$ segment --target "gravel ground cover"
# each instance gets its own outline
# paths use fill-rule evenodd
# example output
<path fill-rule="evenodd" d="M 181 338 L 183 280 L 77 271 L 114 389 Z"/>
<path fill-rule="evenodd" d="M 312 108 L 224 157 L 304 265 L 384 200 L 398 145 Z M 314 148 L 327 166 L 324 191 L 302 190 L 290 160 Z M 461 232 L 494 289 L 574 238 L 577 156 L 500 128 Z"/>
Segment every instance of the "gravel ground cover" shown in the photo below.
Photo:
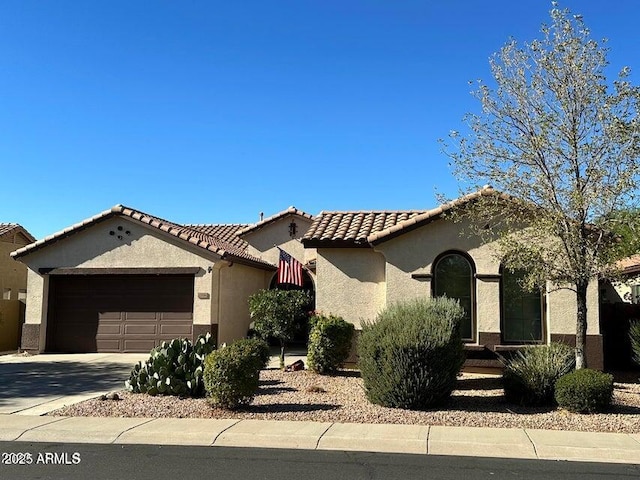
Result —
<path fill-rule="evenodd" d="M 486 427 L 555 429 L 560 430 L 640 433 L 640 383 L 616 383 L 612 408 L 605 414 L 582 415 L 556 409 L 519 407 L 504 400 L 499 376 L 464 373 L 458 378 L 458 386 L 446 408 L 424 411 L 414 411 L 387 408 L 372 404 L 365 397 L 362 380 L 355 371 L 345 370 L 334 376 L 321 376 L 308 371 L 291 372 L 269 369 L 261 372 L 259 391 L 251 405 L 241 410 L 233 411 L 213 408 L 203 399 L 180 398 L 167 396 L 155 396 L 118 392 L 119 400 L 106 400 L 94 399 L 59 409 L 49 415 L 82 416 L 207 418 L 225 418 L 375 423 L 386 423 Z"/>

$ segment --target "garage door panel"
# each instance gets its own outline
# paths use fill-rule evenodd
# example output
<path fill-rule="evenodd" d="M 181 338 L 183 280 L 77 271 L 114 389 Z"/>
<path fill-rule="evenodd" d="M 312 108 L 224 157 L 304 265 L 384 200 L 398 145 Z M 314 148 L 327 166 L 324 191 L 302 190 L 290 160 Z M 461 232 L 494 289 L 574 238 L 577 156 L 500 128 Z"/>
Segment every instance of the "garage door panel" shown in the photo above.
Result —
<path fill-rule="evenodd" d="M 120 323 L 115 323 L 109 324 L 103 323 L 99 323 L 97 331 L 97 336 L 104 335 L 116 335 L 118 336 L 122 334 L 122 327 Z"/>
<path fill-rule="evenodd" d="M 103 339 L 98 339 L 96 343 L 97 350 L 100 352 L 115 352 L 119 353 L 121 350 L 121 344 L 120 340 L 116 339 L 111 339 L 107 340 Z"/>
<path fill-rule="evenodd" d="M 156 346 L 156 342 L 154 340 L 144 339 L 123 339 L 122 353 L 148 352 Z"/>
<path fill-rule="evenodd" d="M 160 327 L 161 330 L 160 333 L 163 336 L 169 336 L 170 338 L 181 337 L 192 337 L 192 325 L 181 325 L 161 324 Z"/>
<path fill-rule="evenodd" d="M 157 321 L 159 316 L 157 312 L 125 312 L 125 319 L 127 322 L 132 321 L 143 321 L 147 322 L 150 320 Z"/>
<path fill-rule="evenodd" d="M 47 333 L 47 350 L 65 352 L 147 352 L 162 341 L 178 337 L 192 338 L 193 306 L 193 275 L 86 275 L 70 275 L 66 276 L 52 276 L 50 280 L 50 309 Z"/>
<path fill-rule="evenodd" d="M 98 315 L 99 321 L 107 321 L 111 320 L 120 321 L 122 320 L 122 312 L 99 312 Z"/>
<path fill-rule="evenodd" d="M 159 315 L 161 315 L 161 320 L 166 321 L 170 321 L 174 320 L 178 321 L 183 320 L 192 319 L 192 314 L 187 312 L 163 312 Z"/>
<path fill-rule="evenodd" d="M 148 324 L 130 324 L 124 325 L 124 331 L 125 335 L 138 335 L 155 336 L 158 331 L 158 325 L 154 323 Z"/>

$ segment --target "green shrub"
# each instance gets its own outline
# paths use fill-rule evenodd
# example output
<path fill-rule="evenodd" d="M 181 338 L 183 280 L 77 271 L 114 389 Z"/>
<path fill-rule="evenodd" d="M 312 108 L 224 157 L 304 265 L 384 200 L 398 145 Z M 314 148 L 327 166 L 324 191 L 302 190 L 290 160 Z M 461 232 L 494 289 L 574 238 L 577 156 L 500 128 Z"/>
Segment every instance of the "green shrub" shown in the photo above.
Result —
<path fill-rule="evenodd" d="M 248 339 L 244 339 L 234 342 L 234 348 L 238 349 L 241 355 L 247 355 L 251 357 L 255 360 L 256 369 L 261 370 L 267 367 L 271 356 L 269 346 L 267 342 L 261 339 L 255 338 L 250 338 Z"/>
<path fill-rule="evenodd" d="M 517 352 L 509 359 L 501 358 L 504 364 L 503 381 L 505 396 L 511 402 L 529 406 L 538 405 L 552 405 L 554 401 L 554 387 L 557 380 L 562 376 L 568 373 L 574 368 L 575 360 L 575 354 L 573 348 L 565 344 L 553 342 L 548 345 L 533 345 L 525 347 Z"/>
<path fill-rule="evenodd" d="M 251 402 L 259 385 L 260 360 L 257 349 L 251 344 L 252 340 L 246 340 L 237 341 L 225 347 L 211 353 L 205 360 L 204 373 L 204 382 L 209 403 L 214 406 L 230 409 L 234 409 L 247 404 Z"/>
<path fill-rule="evenodd" d="M 133 368 L 128 379 L 125 383 L 125 388 L 135 393 L 139 393 L 198 397 L 204 395 L 204 385 L 202 379 L 204 358 L 216 348 L 214 340 L 210 333 L 199 336 L 193 344 L 187 339 L 175 339 L 165 342 L 151 350 L 149 358 L 144 362 L 138 362 Z"/>
<path fill-rule="evenodd" d="M 358 344 L 360 369 L 368 399 L 374 403 L 389 407 L 413 409 L 424 409 L 446 402 L 455 386 L 457 375 L 464 361 L 464 353 L 459 326 L 464 313 L 458 302 L 447 298 L 433 298 L 392 305 L 379 314 L 375 322 L 364 324 Z"/>
<path fill-rule="evenodd" d="M 307 357 L 309 369 L 321 374 L 330 373 L 335 372 L 347 359 L 350 353 L 355 329 L 353 324 L 346 322 L 343 318 L 331 315 L 329 316 L 318 315 L 311 318 L 312 329 L 309 336 L 308 351 Z"/>
<path fill-rule="evenodd" d="M 613 394 L 614 384 L 613 376 L 596 370 L 588 369 L 580 369 L 565 375 L 558 379 L 555 385 L 555 399 L 559 406 L 574 413 L 594 413 L 603 411 L 609 407 L 611 403 Z"/>

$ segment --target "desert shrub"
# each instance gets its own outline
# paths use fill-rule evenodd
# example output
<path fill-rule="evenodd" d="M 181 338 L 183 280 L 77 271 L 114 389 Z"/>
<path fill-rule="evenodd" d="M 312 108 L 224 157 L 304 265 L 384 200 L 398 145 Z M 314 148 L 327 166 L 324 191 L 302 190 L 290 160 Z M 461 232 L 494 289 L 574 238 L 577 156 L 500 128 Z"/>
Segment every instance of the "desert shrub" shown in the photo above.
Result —
<path fill-rule="evenodd" d="M 562 376 L 568 373 L 575 367 L 575 354 L 573 348 L 563 343 L 552 342 L 548 345 L 531 345 L 517 351 L 509 358 L 501 358 L 504 364 L 503 381 L 505 396 L 511 402 L 529 406 L 538 405 L 552 405 L 554 401 L 554 387 L 557 380 Z"/>
<path fill-rule="evenodd" d="M 133 368 L 128 379 L 125 383 L 125 388 L 135 393 L 139 393 L 198 397 L 204 395 L 203 372 L 203 363 L 206 356 L 217 348 L 211 333 L 199 336 L 193 344 L 187 339 L 175 339 L 165 342 L 151 350 L 149 358 L 144 362 L 138 362 Z"/>
<path fill-rule="evenodd" d="M 459 326 L 464 313 L 458 302 L 447 298 L 433 298 L 392 305 L 379 314 L 374 323 L 364 323 L 358 345 L 360 369 L 368 399 L 374 403 L 389 407 L 413 409 L 425 409 L 442 403 L 448 399 L 456 383 L 456 377 L 465 359 Z"/>
<path fill-rule="evenodd" d="M 330 316 L 319 315 L 312 317 L 311 322 L 312 326 L 309 338 L 307 358 L 309 368 L 317 373 L 323 374 L 335 372 L 341 366 L 342 366 L 349 356 L 355 329 L 353 324 L 346 322 L 343 318 L 331 315 Z"/>
<path fill-rule="evenodd" d="M 603 411 L 609 407 L 611 403 L 613 394 L 614 384 L 613 376 L 596 370 L 588 369 L 580 369 L 565 375 L 558 379 L 555 385 L 555 399 L 559 406 L 574 413 L 594 413 Z"/>
<path fill-rule="evenodd" d="M 235 342 L 208 355 L 205 361 L 204 372 L 204 382 L 208 400 L 211 405 L 229 409 L 234 409 L 247 404 L 251 402 L 259 385 L 260 359 L 258 355 L 258 349 L 248 343 L 253 341 L 244 339 Z"/>
<path fill-rule="evenodd" d="M 261 370 L 267 367 L 271 356 L 269 346 L 267 342 L 258 338 L 250 338 L 248 339 L 244 339 L 234 342 L 234 348 L 238 349 L 241 355 L 248 355 L 254 359 L 257 370 Z"/>

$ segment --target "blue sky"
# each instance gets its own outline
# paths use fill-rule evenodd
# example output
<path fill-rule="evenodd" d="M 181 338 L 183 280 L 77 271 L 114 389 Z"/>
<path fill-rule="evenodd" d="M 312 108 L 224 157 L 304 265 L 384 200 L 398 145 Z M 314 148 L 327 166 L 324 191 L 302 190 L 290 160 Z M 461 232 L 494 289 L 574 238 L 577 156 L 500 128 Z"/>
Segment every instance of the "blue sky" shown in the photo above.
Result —
<path fill-rule="evenodd" d="M 467 82 L 476 79 L 490 80 L 488 58 L 512 36 L 522 42 L 538 37 L 540 24 L 547 21 L 551 3 L 545 0 L 362 1 L 162 1 L 53 1 L 7 0 L 0 3 L 0 209 L 0 221 L 19 222 L 39 238 L 121 203 L 180 223 L 232 223 L 256 221 L 261 210 L 268 216 L 292 205 L 314 214 L 322 210 L 386 209 L 422 209 L 436 206 L 435 192 L 454 198 L 459 190 L 437 141 L 453 129 L 462 130 L 463 113 L 480 109 Z M 595 39 L 609 38 L 610 79 L 625 64 L 633 69 L 632 82 L 638 83 L 640 60 L 639 12 L 637 1 L 585 2 L 574 0 L 559 4 L 583 15 Z"/>

